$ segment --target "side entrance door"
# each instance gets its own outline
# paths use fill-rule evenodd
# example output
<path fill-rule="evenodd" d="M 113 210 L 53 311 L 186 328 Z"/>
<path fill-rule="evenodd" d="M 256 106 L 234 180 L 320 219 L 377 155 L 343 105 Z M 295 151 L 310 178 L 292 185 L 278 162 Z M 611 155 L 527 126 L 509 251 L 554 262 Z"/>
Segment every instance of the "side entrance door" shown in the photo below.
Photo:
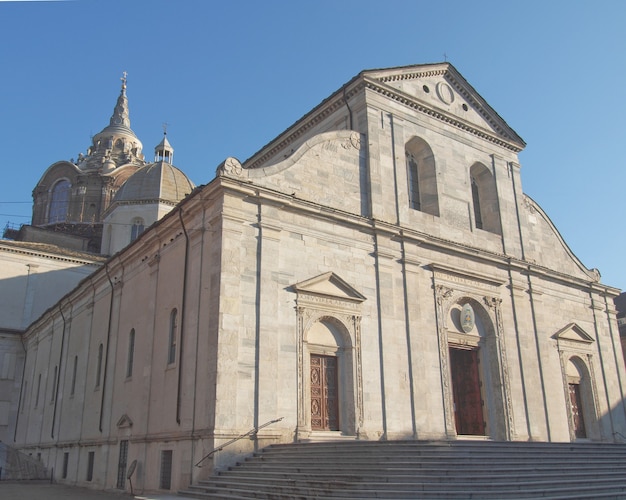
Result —
<path fill-rule="evenodd" d="M 569 383 L 569 389 L 571 408 L 575 434 L 576 438 L 586 438 L 586 433 L 582 410 L 582 401 L 580 389 L 580 384 Z"/>
<path fill-rule="evenodd" d="M 337 358 L 333 356 L 326 356 L 311 354 L 310 364 L 311 410 L 311 430 L 339 430 L 338 407 L 338 375 Z"/>
<path fill-rule="evenodd" d="M 119 489 L 125 489 L 126 477 L 126 472 L 128 453 L 128 440 L 120 440 L 119 457 L 118 464 L 117 487 Z"/>
<path fill-rule="evenodd" d="M 483 412 L 483 402 L 481 394 L 481 385 L 479 371 L 478 349 L 471 350 L 450 348 L 450 364 L 453 392 L 453 396 L 456 431 L 458 435 L 485 435 L 485 429 L 486 425 Z"/>

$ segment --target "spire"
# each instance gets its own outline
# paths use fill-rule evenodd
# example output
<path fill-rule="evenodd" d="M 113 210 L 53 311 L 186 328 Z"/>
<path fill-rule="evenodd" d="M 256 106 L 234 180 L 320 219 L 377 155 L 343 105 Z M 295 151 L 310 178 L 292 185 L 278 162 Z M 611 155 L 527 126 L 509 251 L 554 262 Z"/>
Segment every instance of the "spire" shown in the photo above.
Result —
<path fill-rule="evenodd" d="M 83 170 L 97 170 L 106 174 L 126 164 L 131 164 L 139 166 L 145 164 L 141 143 L 130 127 L 128 100 L 126 95 L 127 81 L 127 73 L 123 71 L 121 90 L 108 126 L 92 138 L 92 144 L 88 150 L 87 156 L 80 162 L 79 167 Z"/>
<path fill-rule="evenodd" d="M 130 122 L 128 104 L 128 100 L 126 95 L 127 77 L 127 72 L 124 71 L 121 79 L 122 83 L 121 91 L 116 104 L 113 115 L 110 120 L 110 126 L 123 126 L 130 129 Z"/>

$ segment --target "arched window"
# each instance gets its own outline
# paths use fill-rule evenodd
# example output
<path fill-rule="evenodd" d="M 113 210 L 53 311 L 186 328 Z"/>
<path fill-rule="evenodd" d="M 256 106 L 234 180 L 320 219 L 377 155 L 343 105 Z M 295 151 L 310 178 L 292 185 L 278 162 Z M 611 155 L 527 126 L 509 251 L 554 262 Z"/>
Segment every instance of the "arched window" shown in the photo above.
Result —
<path fill-rule="evenodd" d="M 138 237 L 144 230 L 144 220 L 141 218 L 134 218 L 132 222 L 131 233 L 131 242 L 135 241 Z"/>
<path fill-rule="evenodd" d="M 170 320 L 169 330 L 168 353 L 168 364 L 174 364 L 176 357 L 176 352 L 177 330 L 177 309 L 175 308 L 171 311 Z"/>
<path fill-rule="evenodd" d="M 474 227 L 497 234 L 501 234 L 501 227 L 497 191 L 494 178 L 490 170 L 484 165 L 477 162 L 470 167 L 470 177 L 472 204 L 474 219 Z"/>
<path fill-rule="evenodd" d="M 472 176 L 471 181 L 472 197 L 475 222 L 475 227 L 479 229 L 483 229 L 482 214 L 481 209 L 480 198 L 480 194 L 478 186 L 476 179 Z"/>
<path fill-rule="evenodd" d="M 51 223 L 64 222 L 68 217 L 70 197 L 71 185 L 69 181 L 64 179 L 57 182 L 52 189 L 49 208 L 48 222 Z"/>
<path fill-rule="evenodd" d="M 406 143 L 405 151 L 409 200 L 409 207 L 432 215 L 439 216 L 437 180 L 434 156 L 430 146 L 422 138 L 415 137 Z"/>
<path fill-rule="evenodd" d="M 132 376 L 134 357 L 135 332 L 134 327 L 129 333 L 128 350 L 127 364 L 126 377 L 130 377 Z"/>

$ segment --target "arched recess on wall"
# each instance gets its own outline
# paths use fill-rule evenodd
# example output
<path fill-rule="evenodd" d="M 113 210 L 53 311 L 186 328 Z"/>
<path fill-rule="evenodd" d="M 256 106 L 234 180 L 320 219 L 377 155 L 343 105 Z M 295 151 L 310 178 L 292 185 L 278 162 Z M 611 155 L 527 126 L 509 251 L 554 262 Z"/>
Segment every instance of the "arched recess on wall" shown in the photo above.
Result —
<path fill-rule="evenodd" d="M 557 342 L 562 373 L 564 399 L 568 421 L 570 440 L 585 439 L 598 440 L 602 438 L 600 430 L 598 415 L 598 403 L 595 376 L 593 368 L 593 338 L 578 325 L 571 322 L 552 336 Z"/>
<path fill-rule="evenodd" d="M 439 206 L 436 169 L 435 160 L 432 150 L 426 141 L 419 137 L 413 137 L 405 144 L 405 151 L 409 200 L 409 207 L 435 216 L 439 216 Z"/>
<path fill-rule="evenodd" d="M 446 428 L 446 434 L 450 436 L 467 435 L 481 435 L 500 440 L 510 440 L 515 434 L 513 419 L 510 386 L 501 315 L 501 299 L 490 296 L 478 296 L 470 293 L 454 290 L 444 285 L 435 285 L 438 311 L 438 328 L 442 383 Z M 472 310 L 473 321 L 469 322 L 463 320 L 467 305 Z M 464 391 L 474 391 L 473 395 L 465 400 L 458 398 L 463 396 Z M 468 370 L 474 370 L 474 379 L 466 380 Z M 467 387 L 458 385 L 468 383 Z M 481 420 L 484 428 L 480 430 Z"/>
<path fill-rule="evenodd" d="M 303 439 L 316 432 L 339 432 L 345 435 L 358 435 L 363 424 L 361 352 L 360 326 L 361 322 L 361 304 L 365 298 L 335 274 L 331 272 L 294 285 L 297 296 L 298 407 L 297 439 Z"/>
<path fill-rule="evenodd" d="M 309 394 L 304 403 L 310 405 L 305 412 L 309 415 L 311 431 L 339 431 L 351 435 L 355 433 L 354 418 L 355 409 L 354 386 L 354 363 L 353 348 L 349 332 L 339 319 L 332 316 L 324 316 L 311 323 L 303 338 L 305 355 L 303 359 L 305 374 L 310 373 L 309 377 L 304 379 L 304 392 Z"/>
<path fill-rule="evenodd" d="M 470 167 L 470 179 L 472 203 L 472 212 L 474 216 L 474 225 L 476 228 L 491 232 L 495 234 L 501 234 L 501 226 L 496 186 L 494 177 L 489 169 L 483 163 L 477 162 Z"/>

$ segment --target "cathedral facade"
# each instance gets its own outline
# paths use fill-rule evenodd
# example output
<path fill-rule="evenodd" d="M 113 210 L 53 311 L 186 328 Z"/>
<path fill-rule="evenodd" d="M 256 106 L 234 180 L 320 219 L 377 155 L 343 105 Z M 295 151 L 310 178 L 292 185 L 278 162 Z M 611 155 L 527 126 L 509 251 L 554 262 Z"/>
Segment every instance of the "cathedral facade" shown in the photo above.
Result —
<path fill-rule="evenodd" d="M 471 439 L 558 441 L 621 441 L 626 436 L 625 373 L 613 301 L 619 291 L 601 283 L 598 271 L 587 269 L 573 254 L 541 207 L 523 192 L 518 154 L 526 144 L 451 65 L 442 63 L 361 72 L 248 160 L 226 159 L 211 182 L 193 191 L 167 214 L 125 246 L 28 328 L 22 336 L 27 352 L 15 430 L 15 446 L 40 456 L 60 481 L 105 489 L 126 489 L 130 464 L 136 489 L 151 491 L 180 489 L 268 444 L 323 439 Z M 129 138 L 120 145 L 133 170 L 137 145 Z"/>

